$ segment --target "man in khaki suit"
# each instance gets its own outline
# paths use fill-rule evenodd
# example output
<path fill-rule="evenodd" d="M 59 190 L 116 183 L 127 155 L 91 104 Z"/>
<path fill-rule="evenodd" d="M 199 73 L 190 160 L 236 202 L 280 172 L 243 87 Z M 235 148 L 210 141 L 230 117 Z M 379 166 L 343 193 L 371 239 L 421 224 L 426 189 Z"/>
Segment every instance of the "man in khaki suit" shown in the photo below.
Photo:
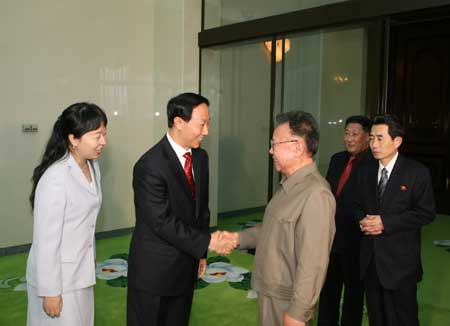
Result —
<path fill-rule="evenodd" d="M 283 174 L 279 188 L 266 207 L 263 224 L 232 235 L 241 248 L 256 248 L 252 278 L 252 286 L 258 293 L 259 315 L 259 325 L 275 326 L 306 325 L 314 316 L 314 307 L 317 303 L 327 270 L 329 255 L 335 231 L 334 217 L 335 211 L 335 200 L 326 181 L 320 174 L 312 158 L 318 150 L 319 134 L 316 120 L 308 113 L 296 111 L 279 114 L 276 119 L 276 125 L 271 142 L 270 153 L 273 157 L 275 168 Z"/>

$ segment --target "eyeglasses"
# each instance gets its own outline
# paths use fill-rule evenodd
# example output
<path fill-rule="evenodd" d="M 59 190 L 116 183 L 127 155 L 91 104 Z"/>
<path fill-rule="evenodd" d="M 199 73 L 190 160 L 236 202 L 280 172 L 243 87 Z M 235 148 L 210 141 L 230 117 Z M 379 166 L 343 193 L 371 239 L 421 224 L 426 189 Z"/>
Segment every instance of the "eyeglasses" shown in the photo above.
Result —
<path fill-rule="evenodd" d="M 351 137 L 357 137 L 361 135 L 363 133 L 361 132 L 357 132 L 345 131 L 344 134 L 344 136 Z"/>
<path fill-rule="evenodd" d="M 280 141 L 276 141 L 270 140 L 270 147 L 273 148 L 274 148 L 275 145 L 280 144 L 287 143 L 298 142 L 298 140 L 296 139 L 291 139 L 293 140 Z"/>

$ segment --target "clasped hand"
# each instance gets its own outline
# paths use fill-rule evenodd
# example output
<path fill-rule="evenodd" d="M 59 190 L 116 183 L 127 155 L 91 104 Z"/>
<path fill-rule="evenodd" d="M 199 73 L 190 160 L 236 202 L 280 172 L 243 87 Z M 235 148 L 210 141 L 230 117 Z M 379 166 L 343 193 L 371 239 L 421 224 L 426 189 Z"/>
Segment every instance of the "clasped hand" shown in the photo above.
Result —
<path fill-rule="evenodd" d="M 211 234 L 211 238 L 209 246 L 209 249 L 214 251 L 221 255 L 227 255 L 239 245 L 239 234 L 235 232 L 221 231 L 217 231 Z"/>
<path fill-rule="evenodd" d="M 361 220 L 359 224 L 360 224 L 361 231 L 366 235 L 378 235 L 384 232 L 384 226 L 380 215 L 366 215 L 366 217 Z"/>

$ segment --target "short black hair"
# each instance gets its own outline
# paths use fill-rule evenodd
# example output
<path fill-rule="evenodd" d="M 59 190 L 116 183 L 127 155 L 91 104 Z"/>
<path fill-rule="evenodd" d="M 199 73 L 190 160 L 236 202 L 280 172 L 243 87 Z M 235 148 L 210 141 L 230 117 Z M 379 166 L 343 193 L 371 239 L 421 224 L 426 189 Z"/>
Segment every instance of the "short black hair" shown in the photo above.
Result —
<path fill-rule="evenodd" d="M 192 93 L 182 93 L 170 99 L 167 105 L 167 109 L 168 127 L 172 129 L 175 117 L 179 117 L 187 122 L 191 119 L 193 109 L 199 105 L 203 103 L 209 106 L 209 101 L 204 97 L 198 94 Z"/>
<path fill-rule="evenodd" d="M 317 153 L 319 144 L 319 130 L 317 122 L 313 116 L 309 113 L 302 111 L 292 111 L 280 113 L 276 117 L 276 127 L 284 123 L 288 123 L 292 134 L 298 136 L 302 137 L 305 141 L 309 153 L 313 156 Z"/>
<path fill-rule="evenodd" d="M 381 115 L 377 116 L 373 119 L 372 126 L 385 124 L 388 128 L 388 132 L 392 139 L 393 139 L 397 137 L 401 137 L 403 138 L 405 134 L 405 131 L 400 121 L 397 116 L 390 114 L 383 114 L 385 115 Z"/>
<path fill-rule="evenodd" d="M 363 130 L 368 133 L 370 132 L 371 124 L 372 124 L 370 119 L 368 117 L 361 115 L 355 115 L 347 118 L 345 122 L 345 126 L 346 128 L 348 124 L 352 123 L 356 123 L 361 125 Z"/>

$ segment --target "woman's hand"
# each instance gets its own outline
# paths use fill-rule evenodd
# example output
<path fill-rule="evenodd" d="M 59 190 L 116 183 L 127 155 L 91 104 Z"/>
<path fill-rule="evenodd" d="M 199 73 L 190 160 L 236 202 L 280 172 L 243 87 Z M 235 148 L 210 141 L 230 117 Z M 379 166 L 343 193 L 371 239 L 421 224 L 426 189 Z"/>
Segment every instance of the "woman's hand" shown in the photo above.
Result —
<path fill-rule="evenodd" d="M 63 303 L 62 301 L 62 297 L 63 296 L 59 295 L 58 296 L 46 297 L 44 297 L 43 304 L 43 308 L 47 315 L 52 318 L 59 317 L 62 310 Z"/>

